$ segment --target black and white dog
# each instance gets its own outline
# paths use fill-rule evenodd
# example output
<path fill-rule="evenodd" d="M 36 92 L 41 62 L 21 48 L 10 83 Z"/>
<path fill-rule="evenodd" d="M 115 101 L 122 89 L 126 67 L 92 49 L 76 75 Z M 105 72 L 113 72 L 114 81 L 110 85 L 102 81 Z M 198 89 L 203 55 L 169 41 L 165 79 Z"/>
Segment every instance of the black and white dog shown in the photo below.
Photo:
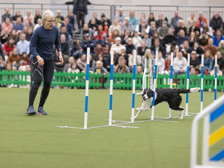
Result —
<path fill-rule="evenodd" d="M 168 103 L 170 108 L 173 110 L 178 110 L 180 111 L 179 115 L 179 119 L 183 119 L 184 113 L 184 109 L 180 107 L 181 102 L 182 100 L 182 96 L 181 98 L 180 93 L 194 93 L 199 91 L 201 89 L 199 88 L 191 88 L 191 89 L 184 90 L 186 89 L 156 89 L 155 94 L 155 105 L 156 105 L 164 101 Z M 152 107 L 153 95 L 154 91 L 150 89 L 145 89 L 142 95 L 143 100 L 141 108 L 136 108 L 135 110 L 139 112 L 135 115 L 134 119 L 136 119 L 142 111 L 148 111 Z"/>

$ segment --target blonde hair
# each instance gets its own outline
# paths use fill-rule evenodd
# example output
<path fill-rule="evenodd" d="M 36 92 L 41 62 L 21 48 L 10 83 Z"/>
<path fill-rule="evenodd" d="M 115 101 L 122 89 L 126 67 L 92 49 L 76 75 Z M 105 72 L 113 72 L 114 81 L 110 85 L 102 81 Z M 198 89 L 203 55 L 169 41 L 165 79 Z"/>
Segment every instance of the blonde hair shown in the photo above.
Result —
<path fill-rule="evenodd" d="M 49 17 L 47 16 L 51 17 L 55 18 L 55 17 L 54 13 L 50 10 L 46 10 L 43 14 L 42 17 L 42 21 L 43 23 L 45 19 L 46 21 L 46 17 Z"/>
<path fill-rule="evenodd" d="M 221 40 L 219 44 L 219 48 L 221 48 L 221 45 L 224 44 L 224 40 Z"/>
<path fill-rule="evenodd" d="M 178 22 L 178 26 L 179 28 L 179 24 L 182 23 L 183 28 L 184 27 L 184 23 L 183 20 L 179 20 Z"/>
<path fill-rule="evenodd" d="M 150 49 L 146 49 L 145 54 L 144 52 L 144 57 L 147 58 L 147 54 L 146 56 L 147 51 L 150 51 L 150 55 L 151 54 L 151 50 Z"/>

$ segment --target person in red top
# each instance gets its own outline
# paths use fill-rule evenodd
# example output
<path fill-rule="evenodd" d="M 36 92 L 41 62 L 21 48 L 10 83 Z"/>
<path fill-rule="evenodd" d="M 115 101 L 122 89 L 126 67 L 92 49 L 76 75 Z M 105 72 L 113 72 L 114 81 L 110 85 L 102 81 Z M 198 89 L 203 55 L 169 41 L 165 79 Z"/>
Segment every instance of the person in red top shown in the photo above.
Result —
<path fill-rule="evenodd" d="M 95 56 L 98 56 L 100 54 L 104 54 L 104 47 L 102 47 L 101 43 L 98 42 L 96 45 L 96 47 L 94 49 Z"/>
<path fill-rule="evenodd" d="M 199 12 L 199 16 L 197 20 L 197 27 L 202 28 L 203 28 L 203 24 L 204 22 L 208 23 L 206 18 L 204 17 L 202 12 Z"/>
<path fill-rule="evenodd" d="M 165 74 L 170 74 L 171 62 L 171 55 L 168 55 L 166 60 L 165 63 Z"/>
<path fill-rule="evenodd" d="M 96 42 L 96 44 L 99 40 L 101 42 L 102 46 L 105 46 L 105 42 L 106 34 L 103 30 L 103 29 L 102 25 L 99 25 L 98 27 L 98 31 L 95 31 L 94 37 Z"/>
<path fill-rule="evenodd" d="M 5 54 L 6 55 L 10 55 L 10 52 L 12 52 L 13 48 L 17 47 L 14 45 L 14 41 L 12 37 L 9 37 L 6 43 L 4 43 L 3 50 Z"/>
<path fill-rule="evenodd" d="M 24 66 L 29 65 L 29 58 L 26 52 L 23 52 L 21 56 L 20 65 L 20 66 Z"/>

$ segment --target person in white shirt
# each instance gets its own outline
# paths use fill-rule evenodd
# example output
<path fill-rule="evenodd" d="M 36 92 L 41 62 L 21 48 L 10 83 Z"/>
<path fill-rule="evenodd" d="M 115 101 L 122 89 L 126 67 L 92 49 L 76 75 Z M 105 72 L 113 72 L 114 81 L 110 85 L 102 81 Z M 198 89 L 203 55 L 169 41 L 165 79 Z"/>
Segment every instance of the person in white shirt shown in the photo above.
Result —
<path fill-rule="evenodd" d="M 121 38 L 120 37 L 116 37 L 115 40 L 115 45 L 114 43 L 111 47 L 111 49 L 110 54 L 113 49 L 116 53 L 117 54 L 121 54 L 121 49 L 122 47 L 121 42 Z"/>
<path fill-rule="evenodd" d="M 158 55 L 158 74 L 164 74 L 165 72 L 165 61 L 163 57 L 162 52 L 159 52 Z"/>
<path fill-rule="evenodd" d="M 187 61 L 185 57 L 184 58 L 182 52 L 179 52 L 177 57 L 175 58 L 173 63 L 174 75 L 176 76 L 180 73 L 186 74 L 187 72 Z"/>
<path fill-rule="evenodd" d="M 135 31 L 134 34 L 133 40 L 133 44 L 135 47 L 136 48 L 141 47 L 142 38 L 140 37 L 137 31 Z"/>
<path fill-rule="evenodd" d="M 146 20 L 142 19 L 141 22 L 141 24 L 137 25 L 135 29 L 135 31 L 137 31 L 141 37 L 145 37 L 144 36 L 145 33 L 149 33 L 150 29 L 150 25 L 149 27 L 146 23 Z"/>
<path fill-rule="evenodd" d="M 34 32 L 35 30 L 35 29 L 41 26 L 42 26 L 42 21 L 43 20 L 39 19 L 38 18 L 37 23 L 34 27 Z"/>
<path fill-rule="evenodd" d="M 18 42 L 16 46 L 18 53 L 18 55 L 22 55 L 23 52 L 26 52 L 28 56 L 30 51 L 29 48 L 30 43 L 26 40 L 25 41 L 26 37 L 26 34 L 22 33 L 20 37 L 20 41 Z"/>
<path fill-rule="evenodd" d="M 23 23 L 24 25 L 28 24 L 28 17 L 32 18 L 31 19 L 31 23 L 35 24 L 34 23 L 34 16 L 31 15 L 31 11 L 29 10 L 25 13 L 27 13 L 27 15 L 23 17 Z"/>

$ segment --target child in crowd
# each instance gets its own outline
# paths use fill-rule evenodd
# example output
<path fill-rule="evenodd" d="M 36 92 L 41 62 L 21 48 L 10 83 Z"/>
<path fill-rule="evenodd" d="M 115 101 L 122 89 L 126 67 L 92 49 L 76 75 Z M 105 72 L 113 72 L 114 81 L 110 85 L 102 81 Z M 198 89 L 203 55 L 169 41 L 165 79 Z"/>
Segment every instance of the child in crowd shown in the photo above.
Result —
<path fill-rule="evenodd" d="M 150 37 L 149 39 L 149 35 L 150 34 L 146 33 L 144 35 L 143 41 L 145 41 L 147 49 L 148 47 L 149 49 L 152 45 L 152 41 Z"/>
<path fill-rule="evenodd" d="M 168 55 L 165 62 L 165 74 L 169 74 L 168 75 L 170 74 L 171 62 L 171 55 Z"/>
<path fill-rule="evenodd" d="M 191 67 L 190 70 L 190 75 L 196 75 L 197 73 L 194 67 Z"/>
<path fill-rule="evenodd" d="M 96 67 L 94 69 L 95 74 L 99 73 L 105 75 L 106 73 L 105 69 L 103 67 L 103 63 L 101 61 L 97 61 L 96 63 Z"/>
<path fill-rule="evenodd" d="M 83 71 L 85 64 L 86 66 L 86 60 L 87 62 L 86 58 L 86 55 L 84 54 L 83 53 L 77 61 L 77 65 L 80 71 Z"/>
<path fill-rule="evenodd" d="M 26 52 L 23 52 L 21 56 L 20 62 L 19 65 L 20 63 L 19 70 L 21 71 L 25 71 L 26 67 L 26 65 L 29 65 L 29 59 Z"/>
<path fill-rule="evenodd" d="M 204 73 L 207 75 L 211 72 L 213 64 L 212 57 L 210 50 L 206 50 L 204 56 Z"/>
<path fill-rule="evenodd" d="M 29 26 L 28 31 L 26 35 L 26 40 L 30 42 L 31 38 L 33 34 L 33 29 L 34 28 L 30 27 Z"/>
<path fill-rule="evenodd" d="M 77 60 L 80 56 L 82 54 L 81 47 L 79 41 L 80 40 L 74 40 L 73 43 L 71 51 L 71 53 L 75 60 L 76 59 Z"/>
<path fill-rule="evenodd" d="M 150 23 L 150 26 L 149 37 L 152 39 L 154 35 L 154 31 L 155 33 L 157 31 L 156 27 L 156 23 L 154 21 Z"/>
<path fill-rule="evenodd" d="M 16 70 L 20 62 L 20 57 L 17 52 L 17 49 L 15 48 L 13 48 L 12 52 L 9 56 L 8 59 L 8 63 L 12 64 L 13 68 L 13 70 Z"/>
<path fill-rule="evenodd" d="M 25 71 L 29 73 L 29 75 L 25 75 L 21 76 L 20 74 L 20 81 L 22 76 L 24 78 L 22 79 L 25 83 L 25 80 L 27 82 L 31 82 L 31 74 L 30 76 L 31 69 L 30 65 L 25 65 L 25 69 L 21 71 Z M 20 88 L 30 88 L 30 84 L 25 84 L 27 85 L 19 85 Z"/>
<path fill-rule="evenodd" d="M 68 70 L 68 73 L 79 73 L 80 72 L 78 68 L 77 69 L 77 65 L 74 61 L 74 64 L 73 62 Z M 76 76 L 76 82 L 78 80 L 78 76 Z M 74 82 L 74 78 L 73 77 L 72 82 Z"/>
<path fill-rule="evenodd" d="M 137 74 L 141 74 L 142 75 L 143 74 L 143 70 L 141 66 L 137 66 Z"/>
<path fill-rule="evenodd" d="M 104 55 L 102 54 L 100 54 L 98 55 L 96 60 L 99 61 L 101 61 L 103 63 L 103 67 L 106 71 L 107 65 L 107 63 L 105 59 L 104 60 Z"/>
<path fill-rule="evenodd" d="M 139 35 L 137 30 L 136 32 L 135 30 L 133 40 L 133 44 L 137 50 L 138 47 L 141 47 L 141 43 L 142 39 Z"/>
<path fill-rule="evenodd" d="M 222 70 L 221 72 L 220 67 L 217 63 L 217 76 L 222 76 Z M 215 65 L 213 69 L 210 73 L 211 76 L 215 76 Z"/>
<path fill-rule="evenodd" d="M 5 71 L 13 71 L 14 70 L 13 66 L 9 63 L 7 63 Z M 4 79 L 6 81 L 13 81 L 14 78 L 13 75 L 8 75 L 6 76 L 5 74 Z M 9 87 L 7 88 L 17 87 L 19 87 L 15 84 L 6 85 Z"/>

